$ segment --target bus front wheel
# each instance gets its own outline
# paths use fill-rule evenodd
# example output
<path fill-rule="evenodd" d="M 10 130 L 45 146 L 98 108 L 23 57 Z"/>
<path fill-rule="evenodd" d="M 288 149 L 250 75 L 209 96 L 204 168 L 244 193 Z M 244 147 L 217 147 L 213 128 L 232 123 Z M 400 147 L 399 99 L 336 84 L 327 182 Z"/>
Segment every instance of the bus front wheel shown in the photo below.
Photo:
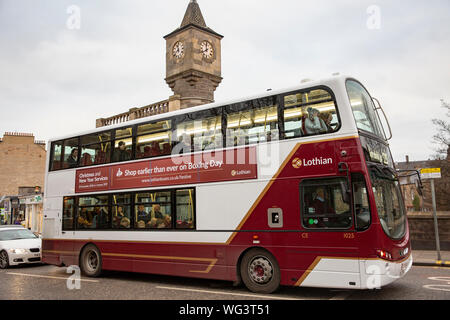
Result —
<path fill-rule="evenodd" d="M 102 269 L 102 259 L 100 251 L 95 245 L 89 244 L 82 251 L 80 258 L 80 268 L 82 272 L 86 275 L 90 277 L 97 277 L 101 275 Z"/>
<path fill-rule="evenodd" d="M 279 288 L 281 279 L 279 266 L 276 260 L 272 254 L 265 250 L 257 248 L 251 250 L 245 254 L 241 262 L 240 269 L 242 280 L 247 288 L 251 291 L 257 293 L 273 293 Z"/>

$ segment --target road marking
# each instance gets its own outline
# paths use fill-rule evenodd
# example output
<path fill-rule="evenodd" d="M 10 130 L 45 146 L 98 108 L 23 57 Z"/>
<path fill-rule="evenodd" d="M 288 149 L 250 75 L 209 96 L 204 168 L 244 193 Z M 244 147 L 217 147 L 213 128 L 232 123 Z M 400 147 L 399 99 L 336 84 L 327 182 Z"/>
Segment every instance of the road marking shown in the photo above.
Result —
<path fill-rule="evenodd" d="M 155 288 L 163 289 L 181 291 L 195 292 L 212 294 L 229 295 L 247 297 L 262 299 L 277 300 L 303 300 L 303 299 L 274 296 L 257 295 L 249 294 L 234 293 L 226 292 L 214 291 L 206 290 L 192 289 L 184 288 L 168 287 L 162 286 L 158 286 Z"/>
<path fill-rule="evenodd" d="M 427 289 L 434 290 L 442 291 L 446 291 L 450 292 L 450 277 L 429 277 L 428 280 L 445 282 L 448 284 L 446 285 L 435 285 L 437 284 L 424 285 L 423 287 Z"/>
<path fill-rule="evenodd" d="M 12 275 L 23 276 L 33 277 L 40 278 L 54 279 L 63 280 L 68 280 L 68 278 L 60 277 L 48 276 L 32 274 L 17 273 L 7 272 L 6 274 Z M 80 279 L 80 281 L 89 282 L 93 282 L 97 283 L 100 281 L 98 280 L 92 280 L 84 279 Z"/>
<path fill-rule="evenodd" d="M 434 290 L 445 291 L 450 292 L 450 286 L 446 285 L 424 285 L 423 287 L 427 289 Z"/>

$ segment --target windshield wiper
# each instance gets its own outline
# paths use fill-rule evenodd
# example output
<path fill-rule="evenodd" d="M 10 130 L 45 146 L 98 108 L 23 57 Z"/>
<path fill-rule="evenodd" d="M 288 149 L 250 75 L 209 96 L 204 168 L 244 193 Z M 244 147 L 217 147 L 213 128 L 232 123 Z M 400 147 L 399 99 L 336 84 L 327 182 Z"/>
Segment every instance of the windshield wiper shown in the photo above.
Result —
<path fill-rule="evenodd" d="M 397 175 L 393 169 L 392 168 L 381 165 L 380 164 L 370 163 L 368 166 L 372 169 L 376 169 L 371 171 L 379 178 L 391 181 L 396 181 L 398 180 Z M 385 171 L 386 169 L 389 173 L 389 174 Z"/>

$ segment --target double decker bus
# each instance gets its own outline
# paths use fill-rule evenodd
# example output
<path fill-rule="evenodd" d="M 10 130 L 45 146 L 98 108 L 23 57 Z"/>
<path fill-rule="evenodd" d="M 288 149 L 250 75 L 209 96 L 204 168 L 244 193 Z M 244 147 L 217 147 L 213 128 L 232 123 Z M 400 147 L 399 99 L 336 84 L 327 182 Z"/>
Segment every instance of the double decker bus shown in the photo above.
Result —
<path fill-rule="evenodd" d="M 331 78 L 303 83 L 290 89 L 266 92 L 257 96 L 225 103 L 215 103 L 158 115 L 51 140 L 47 163 L 44 208 L 43 262 L 59 266 L 79 265 L 85 276 L 98 277 L 103 270 L 110 270 L 226 280 L 241 283 L 253 292 L 272 293 L 281 285 L 289 286 L 364 289 L 384 286 L 405 275 L 411 267 L 412 260 L 408 227 L 402 195 L 386 135 L 375 101 L 361 83 L 351 77 L 336 76 Z"/>

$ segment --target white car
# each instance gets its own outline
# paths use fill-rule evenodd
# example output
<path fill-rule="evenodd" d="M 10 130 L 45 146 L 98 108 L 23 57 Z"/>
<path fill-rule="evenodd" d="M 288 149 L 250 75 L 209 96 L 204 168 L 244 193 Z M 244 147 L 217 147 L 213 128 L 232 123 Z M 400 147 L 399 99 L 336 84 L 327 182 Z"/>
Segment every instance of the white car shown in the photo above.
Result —
<path fill-rule="evenodd" d="M 21 226 L 0 226 L 0 269 L 7 269 L 9 266 L 32 263 L 41 263 L 41 246 L 42 242 L 40 238 L 27 229 Z"/>

